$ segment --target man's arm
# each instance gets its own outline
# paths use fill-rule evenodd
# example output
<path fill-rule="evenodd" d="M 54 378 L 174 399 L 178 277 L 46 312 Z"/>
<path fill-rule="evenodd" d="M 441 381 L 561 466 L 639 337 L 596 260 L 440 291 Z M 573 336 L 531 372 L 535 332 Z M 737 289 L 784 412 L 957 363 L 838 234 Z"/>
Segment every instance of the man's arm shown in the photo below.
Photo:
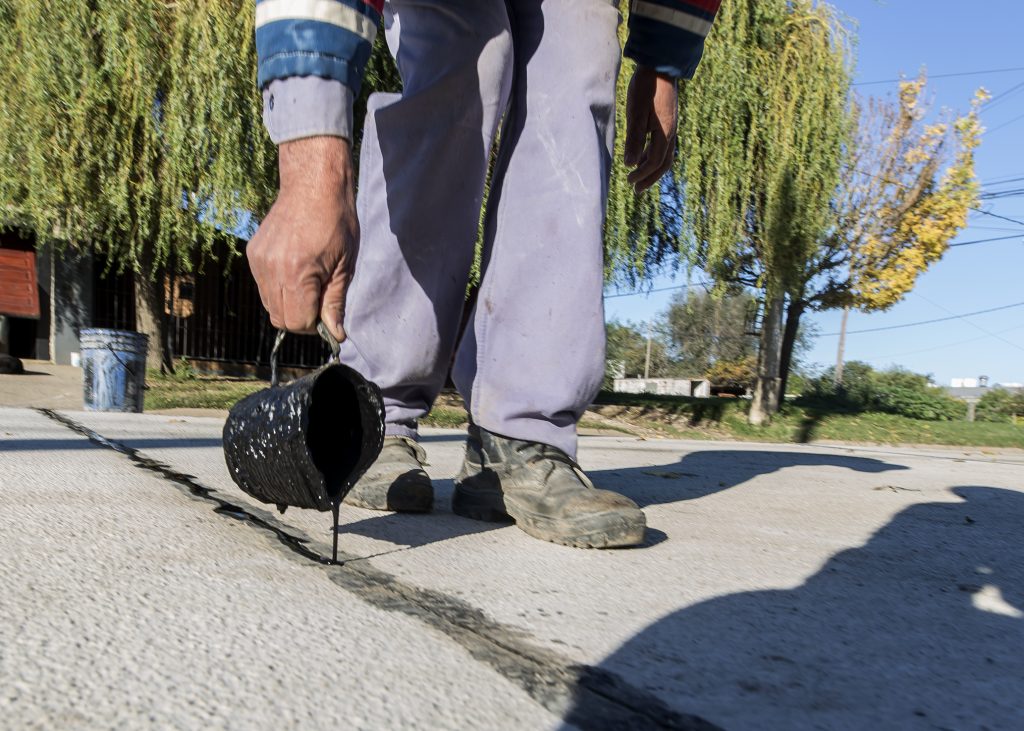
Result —
<path fill-rule="evenodd" d="M 384 0 L 258 0 L 256 7 L 256 44 L 258 60 L 258 84 L 264 95 L 264 121 L 273 140 L 277 143 L 318 135 L 338 136 L 351 140 L 353 100 L 358 94 L 380 20 Z"/>
<path fill-rule="evenodd" d="M 710 30 L 721 0 L 631 0 L 629 20 L 629 36 L 624 53 L 638 64 L 630 83 L 627 100 L 627 125 L 625 141 L 625 163 L 634 168 L 626 179 L 640 193 L 652 186 L 670 169 L 674 155 L 678 104 L 678 80 L 692 78 L 703 54 L 704 40 Z"/>
<path fill-rule="evenodd" d="M 273 141 L 279 144 L 280 193 L 245 251 L 264 306 L 274 326 L 296 332 L 313 332 L 320 318 L 339 341 L 345 340 L 344 321 L 346 292 L 354 270 L 359 238 L 351 157 L 352 109 L 370 55 L 384 0 L 258 0 L 256 7 L 256 41 L 258 60 L 258 82 L 264 96 L 264 121 Z"/>
<path fill-rule="evenodd" d="M 631 0 L 629 19 L 629 34 L 624 54 L 641 65 L 669 78 L 684 79 L 692 78 L 703 54 L 704 40 L 709 32 L 722 0 Z"/>

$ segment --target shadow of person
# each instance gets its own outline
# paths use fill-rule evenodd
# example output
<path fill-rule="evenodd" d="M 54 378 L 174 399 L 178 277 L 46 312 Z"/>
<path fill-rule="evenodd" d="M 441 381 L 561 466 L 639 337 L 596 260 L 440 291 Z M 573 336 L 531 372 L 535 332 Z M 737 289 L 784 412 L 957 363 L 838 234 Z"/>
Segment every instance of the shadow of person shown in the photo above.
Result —
<path fill-rule="evenodd" d="M 744 450 L 703 450 L 690 453 L 674 464 L 623 469 L 593 471 L 588 473 L 596 486 L 621 492 L 644 507 L 700 498 L 740 485 L 756 477 L 794 467 L 828 468 L 835 467 L 872 474 L 909 469 L 903 465 L 889 463 L 878 459 L 848 456 L 836 454 L 796 451 Z"/>
<path fill-rule="evenodd" d="M 590 472 L 590 476 L 596 486 L 615 490 L 632 498 L 642 507 L 699 498 L 742 484 L 757 476 L 796 466 L 838 467 L 866 473 L 878 473 L 909 468 L 875 459 L 820 453 L 728 450 L 709 450 L 687 454 L 678 464 Z M 454 480 L 435 480 L 435 508 L 428 520 L 419 515 L 385 514 L 340 526 L 341 533 L 352 533 L 406 547 L 417 547 L 504 527 L 512 523 L 485 523 L 455 516 L 448 511 Z M 659 544 L 671 538 L 662 532 L 648 527 L 642 549 Z M 426 441 L 444 441 L 450 439 L 465 439 L 460 435 L 440 435 Z"/>
<path fill-rule="evenodd" d="M 746 592 L 715 598 L 681 610 L 648 627 L 607 658 L 599 667 L 655 694 L 675 707 L 731 729 L 967 729 L 1024 729 L 1024 549 L 1020 540 L 1024 514 L 1024 493 L 988 487 L 958 487 L 958 502 L 919 504 L 904 510 L 862 546 L 838 553 L 802 585 L 789 589 Z M 565 721 L 589 717 L 588 696 L 580 692 Z"/>
<path fill-rule="evenodd" d="M 442 480 L 434 479 L 435 495 L 435 507 L 432 513 L 426 516 L 416 514 L 386 513 L 339 526 L 340 534 L 354 534 L 394 544 L 403 548 L 408 547 L 413 548 L 505 527 L 512 524 L 477 521 L 457 516 L 447 510 L 453 488 L 453 479 Z"/>
<path fill-rule="evenodd" d="M 45 438 L 33 438 L 21 439 L 1 438 L 0 443 L 0 452 L 9 451 L 38 451 L 45 452 L 75 450 L 96 450 L 96 444 L 80 438 L 59 439 Z M 136 439 L 123 439 L 122 443 L 134 449 L 180 449 L 221 447 L 222 441 L 218 438 L 140 438 Z"/>

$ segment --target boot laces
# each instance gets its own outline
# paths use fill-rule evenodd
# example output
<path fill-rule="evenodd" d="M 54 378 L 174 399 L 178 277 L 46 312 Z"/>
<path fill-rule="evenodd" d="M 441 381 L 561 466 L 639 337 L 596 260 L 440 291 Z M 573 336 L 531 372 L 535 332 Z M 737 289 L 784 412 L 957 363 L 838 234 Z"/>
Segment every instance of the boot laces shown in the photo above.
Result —
<path fill-rule="evenodd" d="M 537 465 L 544 463 L 547 468 L 545 478 L 550 477 L 557 469 L 568 467 L 587 488 L 593 488 L 593 485 L 578 463 L 561 450 L 549 445 L 525 443 L 516 445 L 516 452 L 533 451 L 524 461 L 529 465 Z"/>
<path fill-rule="evenodd" d="M 426 452 L 420 444 L 411 438 L 400 435 L 388 438 L 396 440 L 392 443 L 402 448 L 409 453 L 423 466 L 428 465 Z"/>

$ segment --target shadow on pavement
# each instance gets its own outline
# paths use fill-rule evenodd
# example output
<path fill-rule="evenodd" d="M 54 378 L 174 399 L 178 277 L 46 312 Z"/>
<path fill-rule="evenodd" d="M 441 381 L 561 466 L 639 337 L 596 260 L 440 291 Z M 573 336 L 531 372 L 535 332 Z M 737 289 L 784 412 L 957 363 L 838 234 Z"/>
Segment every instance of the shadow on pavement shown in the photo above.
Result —
<path fill-rule="evenodd" d="M 641 507 L 700 498 L 744 483 L 757 476 L 796 466 L 839 467 L 866 473 L 878 473 L 909 468 L 875 459 L 820 453 L 725 450 L 713 450 L 689 453 L 678 464 L 590 472 L 595 485 L 620 492 L 635 500 Z M 342 532 L 352 533 L 402 546 L 416 547 L 504 527 L 508 523 L 485 523 L 452 515 L 449 508 L 453 481 L 435 479 L 435 511 L 429 515 L 384 514 L 342 526 Z M 641 548 L 660 544 L 669 538 L 664 532 L 649 528 Z M 458 435 L 436 435 L 434 439 L 462 438 Z"/>
<path fill-rule="evenodd" d="M 809 409 L 801 420 L 799 425 L 795 434 L 795 441 L 802 444 L 806 444 L 814 440 L 819 426 L 826 416 L 826 412 L 816 409 Z"/>
<path fill-rule="evenodd" d="M 0 452 L 9 451 L 53 451 L 103 449 L 85 439 L 0 439 Z M 139 450 L 158 448 L 199 448 L 220 447 L 222 442 L 219 438 L 130 438 L 113 440 Z"/>
<path fill-rule="evenodd" d="M 512 523 L 494 523 L 472 520 L 455 515 L 450 512 L 450 498 L 454 481 L 434 479 L 435 495 L 435 507 L 433 512 L 425 515 L 393 513 L 384 513 L 353 523 L 339 525 L 341 535 L 354 534 L 406 547 L 415 548 L 456 538 L 485 532 L 505 527 Z"/>
<path fill-rule="evenodd" d="M 688 453 L 677 464 L 611 470 L 595 471 L 589 473 L 596 486 L 624 493 L 643 507 L 701 498 L 740 485 L 756 477 L 792 467 L 839 467 L 865 473 L 879 473 L 910 468 L 872 458 L 854 457 L 825 453 L 785 451 L 705 450 Z"/>
<path fill-rule="evenodd" d="M 953 489 L 960 502 L 918 504 L 902 511 L 863 546 L 839 552 L 803 584 L 793 589 L 744 592 L 712 599 L 681 610 L 646 628 L 607 658 L 600 667 L 656 694 L 686 713 L 694 713 L 729 728 L 772 729 L 835 728 L 1024 729 L 1024 546 L 1020 539 L 1024 516 L 1024 494 L 1006 489 L 972 486 Z M 591 711 L 581 699 L 566 716 L 567 722 L 590 717 Z"/>
<path fill-rule="evenodd" d="M 419 442 L 428 443 L 453 442 L 465 442 L 466 438 L 466 432 L 464 430 L 459 433 L 447 434 L 421 434 L 419 438 Z"/>
<path fill-rule="evenodd" d="M 818 453 L 724 450 L 694 452 L 687 455 L 677 464 L 590 472 L 595 485 L 626 494 L 642 507 L 700 498 L 744 483 L 757 476 L 796 466 L 841 467 L 865 473 L 878 473 L 909 468 L 875 459 Z M 450 502 L 453 480 L 435 480 L 435 511 L 429 515 L 383 514 L 340 527 L 342 531 L 403 546 L 416 547 L 505 527 L 510 523 L 488 523 L 461 518 L 450 513 Z M 642 548 L 659 544 L 670 538 L 664 532 L 648 528 Z M 435 441 L 465 439 L 459 435 L 437 435 L 427 438 Z"/>
<path fill-rule="evenodd" d="M 460 517 L 450 512 L 450 497 L 453 486 L 453 479 L 443 480 L 434 479 L 435 493 L 435 509 L 428 515 L 385 513 L 352 523 L 340 525 L 340 535 L 354 534 L 395 544 L 402 547 L 415 548 L 464 536 L 482 533 L 510 526 L 512 522 L 500 523 L 483 522 Z M 637 548 L 647 548 L 668 540 L 668 535 L 660 530 L 647 527 L 644 543 Z M 533 540 L 524 535 L 523 540 Z"/>

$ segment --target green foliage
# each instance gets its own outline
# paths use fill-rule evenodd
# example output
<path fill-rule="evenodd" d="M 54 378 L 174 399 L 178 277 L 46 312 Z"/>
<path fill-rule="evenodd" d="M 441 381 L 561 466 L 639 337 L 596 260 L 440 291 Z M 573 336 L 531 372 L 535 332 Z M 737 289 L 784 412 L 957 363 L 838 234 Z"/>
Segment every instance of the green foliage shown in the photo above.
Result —
<path fill-rule="evenodd" d="M 879 387 L 875 410 L 884 412 L 902 415 L 911 418 L 933 421 L 950 421 L 964 418 L 967 409 L 964 403 L 950 397 L 938 388 L 916 389 L 899 386 Z"/>
<path fill-rule="evenodd" d="M 822 401 L 842 409 L 856 411 L 868 410 L 874 396 L 873 380 L 874 370 L 869 364 L 857 361 L 847 361 L 844 365 L 842 386 L 835 385 L 835 368 L 829 368 L 819 377 L 810 381 L 805 396 L 812 401 Z"/>
<path fill-rule="evenodd" d="M 803 403 L 788 404 L 768 426 L 753 427 L 746 422 L 747 401 L 740 399 L 693 399 L 682 397 L 622 394 L 601 392 L 592 408 L 608 419 L 614 419 L 630 427 L 657 431 L 674 438 L 699 439 L 737 439 L 762 442 L 803 443 L 819 440 L 897 444 L 928 444 L 1024 448 L 1024 426 L 960 421 L 925 421 L 895 414 L 872 412 L 854 412 Z"/>
<path fill-rule="evenodd" d="M 801 395 L 805 393 L 809 388 L 810 378 L 803 373 L 794 371 L 789 374 L 787 393 Z"/>
<path fill-rule="evenodd" d="M 685 234 L 683 251 L 722 284 L 742 277 L 774 298 L 791 288 L 820 236 L 832 224 L 831 199 L 839 181 L 841 152 L 849 134 L 850 120 L 847 99 L 851 70 L 847 33 L 829 5 L 805 0 L 736 0 L 723 4 L 698 74 L 683 86 L 679 132 L 680 154 L 673 174 L 680 192 L 678 227 Z"/>
<path fill-rule="evenodd" d="M 155 130 L 159 139 L 159 160 L 151 184 L 160 190 L 159 219 L 151 237 L 158 265 L 173 253 L 182 268 L 188 269 L 194 251 L 209 257 L 216 237 L 209 224 L 231 231 L 246 223 L 249 211 L 260 219 L 271 205 L 277 190 L 276 151 L 262 125 L 262 99 L 255 82 L 254 9 L 252 0 L 179 0 L 172 5 L 161 3 L 168 14 L 169 45 L 164 69 L 155 69 L 165 81 L 156 91 Z M 146 211 L 149 200 L 137 199 L 129 203 Z M 187 207 L 180 206 L 184 195 Z M 136 245 L 146 245 L 145 238 Z"/>
<path fill-rule="evenodd" d="M 754 385 L 756 378 L 756 356 L 751 354 L 739 360 L 719 360 L 707 370 L 705 377 L 715 386 L 750 389 Z"/>
<path fill-rule="evenodd" d="M 1003 388 L 993 388 L 985 393 L 979 401 L 976 407 L 976 417 L 977 421 L 1004 423 L 1015 423 L 1017 419 L 1024 416 L 1024 390 L 1015 393 Z"/>
<path fill-rule="evenodd" d="M 644 373 L 647 349 L 647 331 L 634 323 L 623 323 L 613 320 L 606 324 L 606 362 L 609 372 L 605 385 L 610 385 L 611 372 L 619 365 L 626 377 L 642 377 Z M 665 377 L 670 364 L 665 343 L 658 332 L 652 333 L 650 371 L 650 377 Z"/>
<path fill-rule="evenodd" d="M 174 363 L 173 377 L 179 380 L 195 380 L 197 377 L 197 373 L 191 362 L 185 357 L 181 357 Z"/>
<path fill-rule="evenodd" d="M 716 295 L 694 290 L 676 295 L 666 310 L 658 317 L 651 330 L 651 377 L 710 378 L 715 385 L 750 388 L 756 375 L 757 337 L 747 334 L 755 303 L 751 294 L 742 290 Z M 608 376 L 605 383 L 610 388 L 612 374 L 619 371 L 630 377 L 642 376 L 646 359 L 647 327 L 633 323 L 623 323 L 613 320 L 606 324 Z M 798 339 L 802 345 L 808 343 L 806 332 Z"/>
<path fill-rule="evenodd" d="M 716 296 L 700 291 L 689 290 L 674 297 L 664 317 L 664 326 L 670 348 L 670 355 L 678 371 L 692 376 L 705 374 L 717 361 L 740 362 L 756 354 L 757 338 L 748 334 L 750 319 L 756 306 L 753 296 L 746 292 L 732 293 Z"/>
<path fill-rule="evenodd" d="M 830 369 L 820 377 L 810 382 L 804 394 L 806 403 L 823 405 L 840 411 L 889 413 L 926 421 L 949 421 L 965 418 L 966 404 L 950 396 L 940 388 L 931 386 L 928 377 L 899 368 L 877 371 L 867 364 L 855 361 L 844 364 L 843 384 L 839 387 L 834 383 L 835 371 Z"/>
<path fill-rule="evenodd" d="M 465 426 L 469 421 L 467 412 L 462 408 L 454 408 L 439 406 L 434 406 L 427 416 L 423 417 L 419 422 L 423 425 L 438 428 L 457 428 Z"/>
<path fill-rule="evenodd" d="M 235 229 L 246 221 L 249 211 L 260 217 L 268 208 L 276 189 L 275 152 L 261 124 L 261 98 L 256 88 L 252 0 L 125 0 L 97 3 L 92 0 L 0 0 L 0 20 L 5 30 L 0 44 L 5 58 L 0 77 L 0 222 L 30 228 L 41 241 L 96 247 L 120 268 L 138 269 L 146 249 L 157 267 L 173 257 L 179 268 L 188 268 L 196 253 L 209 256 L 219 228 Z"/>

